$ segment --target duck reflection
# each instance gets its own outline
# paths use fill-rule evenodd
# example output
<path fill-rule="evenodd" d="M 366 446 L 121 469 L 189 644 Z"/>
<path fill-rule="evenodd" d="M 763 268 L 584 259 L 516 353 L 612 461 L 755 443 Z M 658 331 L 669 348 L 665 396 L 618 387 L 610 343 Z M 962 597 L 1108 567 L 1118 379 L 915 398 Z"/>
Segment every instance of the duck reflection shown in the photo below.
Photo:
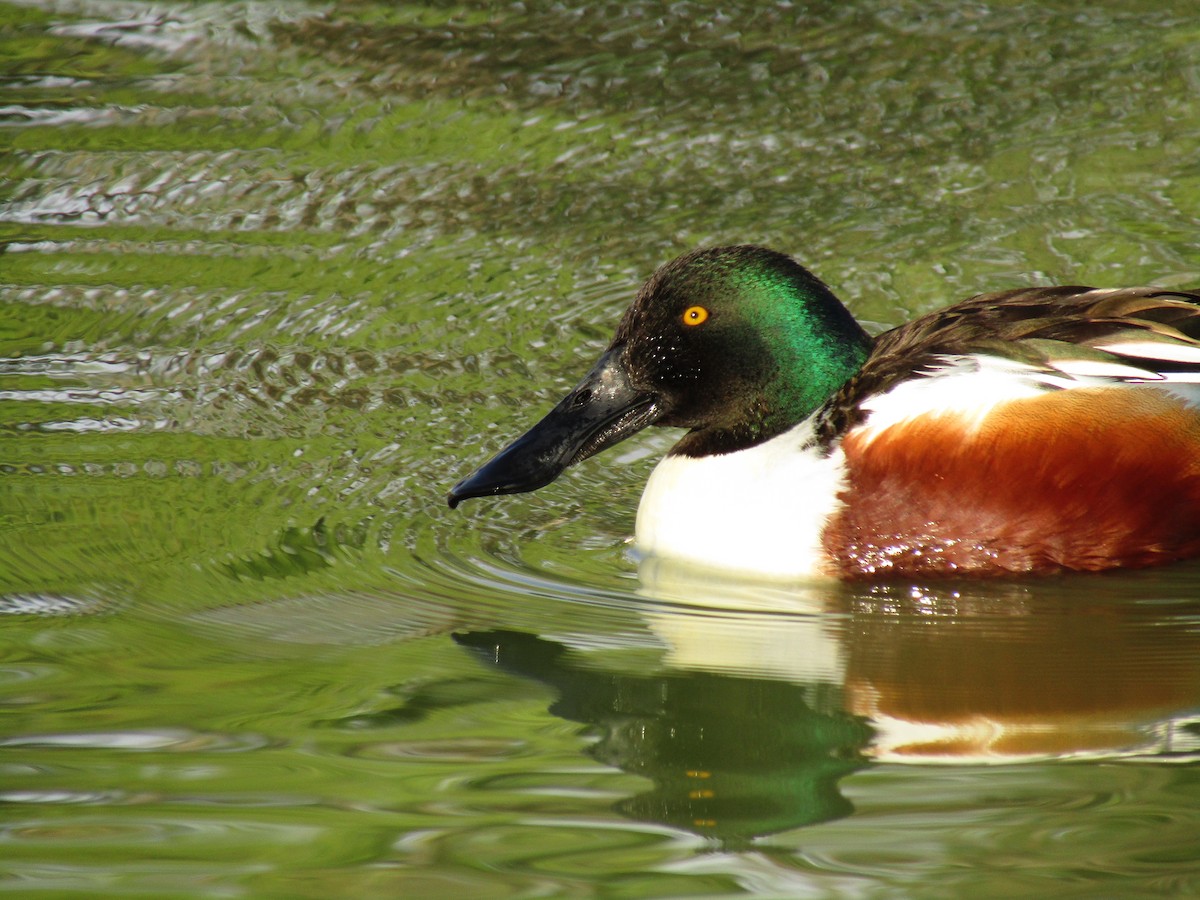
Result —
<path fill-rule="evenodd" d="M 654 675 L 621 674 L 591 668 L 586 657 L 557 642 L 519 632 L 491 631 L 455 635 L 456 640 L 503 670 L 547 684 L 559 693 L 549 712 L 596 728 L 599 739 L 588 751 L 597 760 L 653 780 L 654 789 L 618 803 L 618 810 L 632 818 L 680 827 L 733 842 L 844 816 L 851 812 L 851 804 L 838 793 L 837 781 L 866 764 L 860 752 L 872 735 L 863 720 L 845 713 L 837 690 L 832 685 L 807 685 L 705 672 L 677 672 Z"/>
<path fill-rule="evenodd" d="M 968 614 L 881 614 L 874 603 L 861 603 L 853 616 L 854 635 L 846 644 L 846 708 L 870 719 L 878 731 L 870 753 L 875 760 L 940 763 L 1033 761 L 1039 759 L 1163 758 L 1194 753 L 1200 744 L 1195 722 L 1200 708 L 1200 632 L 1195 625 L 1195 607 L 1182 614 L 1165 615 L 1162 608 L 1106 602 L 1081 603 L 1069 593 L 991 603 L 991 608 Z"/>
<path fill-rule="evenodd" d="M 1161 583 L 1162 603 L 1131 602 L 1128 596 L 1148 596 L 1144 579 L 1131 592 L 1128 576 L 1072 579 L 1028 584 L 909 585 L 777 587 L 722 582 L 704 573 L 644 566 L 642 618 L 663 649 L 658 669 L 648 674 L 624 671 L 600 650 L 614 643 L 564 635 L 557 640 L 511 631 L 480 631 L 455 637 L 504 671 L 543 682 L 559 692 L 550 712 L 595 727 L 600 738 L 588 751 L 597 759 L 653 780 L 654 789 L 620 803 L 619 810 L 634 818 L 676 826 L 734 842 L 845 816 L 853 809 L 839 791 L 839 780 L 871 763 L 1010 764 L 1052 759 L 1193 758 L 1200 754 L 1200 604 L 1193 602 L 1195 575 Z"/>
<path fill-rule="evenodd" d="M 765 675 L 800 680 L 835 672 L 847 713 L 866 718 L 875 732 L 865 753 L 875 761 L 965 764 L 1027 762 L 1035 759 L 1145 757 L 1192 753 L 1200 747 L 1200 736 L 1193 723 L 1200 706 L 1200 603 L 1194 601 L 1200 568 L 1029 581 L 811 586 L 786 590 L 720 581 L 681 566 L 644 565 L 641 573 L 645 596 L 687 605 L 691 611 L 647 612 L 648 625 L 669 644 L 668 659 L 688 667 L 734 666 L 739 654 L 726 636 L 749 623 L 774 650 L 744 660 Z M 761 613 L 765 601 L 774 610 L 788 602 L 801 622 L 784 626 Z M 697 609 L 723 609 L 721 615 L 695 615 Z M 788 655 L 787 647 L 805 646 L 804 656 Z M 801 646 L 795 635 L 803 630 L 809 639 Z M 738 623 L 731 628 L 719 622 L 723 617 Z"/>

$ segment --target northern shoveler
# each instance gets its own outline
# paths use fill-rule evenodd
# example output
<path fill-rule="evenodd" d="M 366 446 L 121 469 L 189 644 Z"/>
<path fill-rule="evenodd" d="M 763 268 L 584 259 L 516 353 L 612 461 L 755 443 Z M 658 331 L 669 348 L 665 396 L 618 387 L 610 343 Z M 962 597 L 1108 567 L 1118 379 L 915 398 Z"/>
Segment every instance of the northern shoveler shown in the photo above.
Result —
<path fill-rule="evenodd" d="M 666 264 L 644 285 L 595 367 L 541 422 L 450 491 L 450 507 L 470 497 L 536 490 L 579 462 L 653 424 L 689 429 L 652 472 L 637 514 L 636 545 L 641 552 L 773 577 L 1036 573 L 1148 566 L 1200 554 L 1200 293 L 1149 287 L 1110 289 L 1070 286 L 1017 289 L 973 297 L 871 338 L 824 283 L 789 257 L 758 246 L 699 249 Z"/>

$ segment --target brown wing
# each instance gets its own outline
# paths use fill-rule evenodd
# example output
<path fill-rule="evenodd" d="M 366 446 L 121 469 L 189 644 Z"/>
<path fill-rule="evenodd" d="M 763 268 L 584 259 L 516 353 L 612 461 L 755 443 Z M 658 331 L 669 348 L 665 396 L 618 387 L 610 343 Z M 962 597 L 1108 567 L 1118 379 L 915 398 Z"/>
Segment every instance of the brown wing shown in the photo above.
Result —
<path fill-rule="evenodd" d="M 1200 361 L 1180 361 L 1176 352 L 1148 353 L 1142 345 L 1186 345 L 1200 350 L 1200 292 L 1175 291 L 1151 287 L 1105 290 L 1079 286 L 1021 289 L 978 295 L 881 334 L 861 371 L 830 399 L 820 417 L 818 437 L 826 443 L 861 421 L 860 402 L 868 396 L 884 393 L 916 372 L 936 366 L 942 358 L 978 354 L 1005 357 L 1050 370 L 1063 360 L 1105 356 L 1144 368 L 1149 378 L 1164 372 L 1195 371 L 1200 381 Z M 1121 353 L 1118 344 L 1137 342 L 1143 348 L 1135 358 Z"/>

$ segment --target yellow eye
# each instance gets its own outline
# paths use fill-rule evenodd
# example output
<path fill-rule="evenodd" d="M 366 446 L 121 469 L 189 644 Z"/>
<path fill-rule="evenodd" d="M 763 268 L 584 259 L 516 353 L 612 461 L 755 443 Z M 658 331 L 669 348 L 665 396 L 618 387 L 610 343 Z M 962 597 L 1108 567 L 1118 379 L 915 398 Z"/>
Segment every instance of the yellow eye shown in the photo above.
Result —
<path fill-rule="evenodd" d="M 682 320 L 685 325 L 694 326 L 699 325 L 706 321 L 709 316 L 708 310 L 701 306 L 693 306 L 686 309 L 682 316 Z"/>

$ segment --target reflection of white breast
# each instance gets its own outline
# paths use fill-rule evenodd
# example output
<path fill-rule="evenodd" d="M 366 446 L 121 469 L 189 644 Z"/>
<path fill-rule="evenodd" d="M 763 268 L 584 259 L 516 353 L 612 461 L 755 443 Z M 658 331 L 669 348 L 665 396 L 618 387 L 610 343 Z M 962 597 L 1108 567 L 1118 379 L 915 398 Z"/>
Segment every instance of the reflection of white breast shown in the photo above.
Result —
<path fill-rule="evenodd" d="M 653 632 L 668 647 L 664 661 L 672 667 L 788 681 L 797 684 L 831 683 L 841 685 L 846 673 L 835 621 L 823 615 L 826 601 L 819 589 L 731 580 L 666 559 L 649 558 L 640 564 L 641 595 L 665 605 L 648 606 L 642 615 Z"/>
<path fill-rule="evenodd" d="M 708 457 L 667 456 L 650 475 L 637 514 L 636 543 L 638 552 L 775 578 L 795 578 L 820 574 L 825 558 L 820 537 L 826 521 L 839 505 L 838 494 L 844 483 L 844 462 L 840 450 L 826 457 L 804 447 L 813 432 L 807 422 L 771 440 L 750 449 Z"/>

